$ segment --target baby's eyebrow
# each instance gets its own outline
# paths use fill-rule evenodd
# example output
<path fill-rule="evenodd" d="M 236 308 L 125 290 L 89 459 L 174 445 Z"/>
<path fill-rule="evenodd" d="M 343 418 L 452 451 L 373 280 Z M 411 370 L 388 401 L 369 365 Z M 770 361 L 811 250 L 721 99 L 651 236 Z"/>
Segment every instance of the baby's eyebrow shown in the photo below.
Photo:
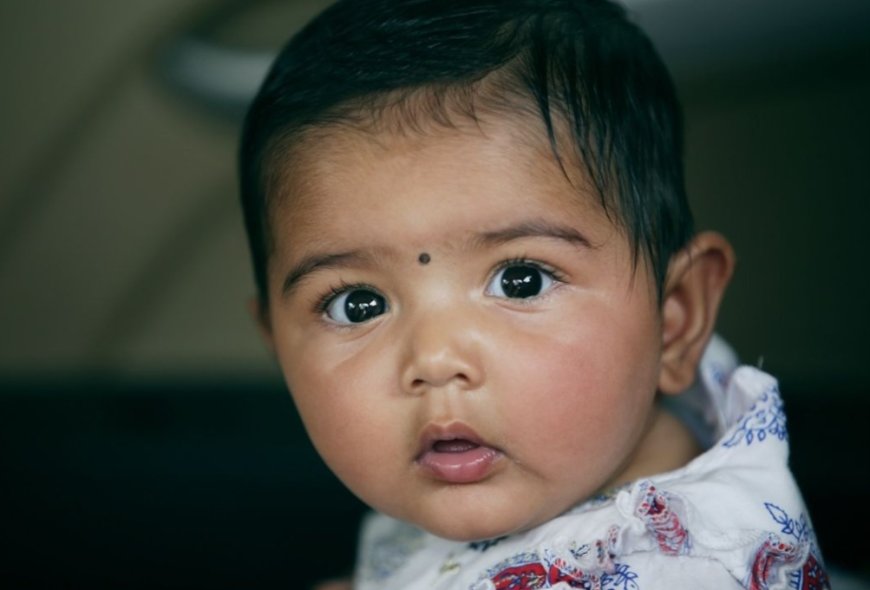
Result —
<path fill-rule="evenodd" d="M 478 234 L 475 239 L 483 245 L 496 245 L 527 237 L 548 237 L 567 241 L 588 248 L 592 248 L 592 244 L 587 237 L 574 227 L 558 224 L 547 220 L 538 219 L 523 222 L 503 228 Z"/>
<path fill-rule="evenodd" d="M 551 222 L 547 220 L 538 219 L 522 222 L 500 229 L 475 234 L 473 241 L 482 246 L 493 246 L 528 237 L 542 237 L 553 238 L 569 242 L 583 247 L 592 248 L 591 242 L 576 228 Z M 282 286 L 282 296 L 287 298 L 304 278 L 315 271 L 339 267 L 371 264 L 372 255 L 362 249 L 335 253 L 317 253 L 306 256 L 287 273 Z"/>
<path fill-rule="evenodd" d="M 370 261 L 370 256 L 360 250 L 354 250 L 345 252 L 333 253 L 316 253 L 305 257 L 298 263 L 292 267 L 285 277 L 282 288 L 283 298 L 289 296 L 292 292 L 305 277 L 315 271 L 343 266 L 358 265 L 364 264 Z"/>

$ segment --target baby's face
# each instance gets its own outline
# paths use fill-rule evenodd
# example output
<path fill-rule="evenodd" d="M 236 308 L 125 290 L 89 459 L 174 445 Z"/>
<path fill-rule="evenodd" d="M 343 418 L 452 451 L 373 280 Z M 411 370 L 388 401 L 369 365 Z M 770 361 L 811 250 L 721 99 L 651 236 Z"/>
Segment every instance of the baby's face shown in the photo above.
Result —
<path fill-rule="evenodd" d="M 421 136 L 400 137 L 339 130 L 316 142 L 294 169 L 304 171 L 281 196 L 271 219 L 276 248 L 270 263 L 270 319 L 275 352 L 309 434 L 328 465 L 349 488 L 372 507 L 444 537 L 461 540 L 488 538 L 527 529 L 550 519 L 632 472 L 651 417 L 660 367 L 661 329 L 655 291 L 643 263 L 634 271 L 628 242 L 602 212 L 595 196 L 578 196 L 544 146 L 534 149 L 517 128 L 489 126 L 482 130 L 444 130 Z"/>

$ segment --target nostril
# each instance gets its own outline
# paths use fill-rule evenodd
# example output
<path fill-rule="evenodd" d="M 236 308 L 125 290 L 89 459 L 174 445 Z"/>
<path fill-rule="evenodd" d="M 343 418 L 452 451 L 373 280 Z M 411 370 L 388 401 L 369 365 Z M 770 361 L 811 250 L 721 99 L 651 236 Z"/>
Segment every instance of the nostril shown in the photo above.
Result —
<path fill-rule="evenodd" d="M 421 336 L 419 341 L 414 341 L 400 376 L 401 386 L 406 393 L 421 394 L 431 389 L 452 388 L 467 390 L 478 386 L 483 374 L 482 367 L 478 366 L 479 360 L 474 353 L 456 344 L 449 345 L 442 340 L 427 344 Z"/>
<path fill-rule="evenodd" d="M 452 382 L 458 382 L 462 384 L 467 384 L 471 382 L 467 374 L 462 372 L 452 374 L 449 378 L 425 378 L 425 377 L 413 379 L 410 384 L 410 390 L 417 390 L 426 389 L 432 387 L 442 387 Z"/>

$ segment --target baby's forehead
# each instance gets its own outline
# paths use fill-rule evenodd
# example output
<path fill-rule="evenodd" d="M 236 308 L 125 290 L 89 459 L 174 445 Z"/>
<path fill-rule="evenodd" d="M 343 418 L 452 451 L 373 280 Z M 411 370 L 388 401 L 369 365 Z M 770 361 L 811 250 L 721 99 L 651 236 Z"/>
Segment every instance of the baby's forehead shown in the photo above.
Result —
<path fill-rule="evenodd" d="M 379 120 L 362 125 L 350 124 L 346 121 L 304 130 L 293 139 L 273 163 L 273 181 L 269 196 L 274 205 L 296 208 L 302 205 L 314 205 L 323 186 L 355 169 L 399 170 L 408 159 L 429 158 L 434 167 L 443 152 L 451 152 L 468 160 L 498 158 L 505 168 L 505 172 L 522 170 L 544 190 L 557 189 L 571 191 L 579 202 L 603 211 L 603 200 L 589 176 L 587 167 L 570 139 L 571 133 L 566 124 L 560 121 L 556 128 L 554 138 L 549 138 L 544 123 L 531 113 L 522 111 L 507 114 L 479 113 L 473 118 L 435 119 L 428 121 Z"/>
<path fill-rule="evenodd" d="M 409 132 L 363 129 L 344 126 L 320 129 L 296 143 L 286 159 L 270 213 L 272 230 L 281 251 L 298 249 L 301 239 L 325 240 L 341 244 L 367 239 L 382 240 L 377 228 L 365 228 L 360 225 L 403 216 L 420 229 L 419 236 L 430 236 L 418 242 L 421 246 L 437 237 L 426 229 L 427 218 L 445 213 L 444 203 L 449 204 L 448 214 L 458 227 L 472 213 L 480 224 L 467 234 L 497 232 L 506 228 L 548 224 L 580 227 L 590 241 L 601 242 L 611 238 L 618 228 L 601 206 L 600 200 L 578 166 L 572 170 L 558 160 L 540 130 L 511 121 L 490 120 L 462 127 L 437 127 Z M 471 238 L 458 231 L 451 234 L 459 244 Z M 359 212 L 359 216 L 347 216 L 347 210 Z"/>

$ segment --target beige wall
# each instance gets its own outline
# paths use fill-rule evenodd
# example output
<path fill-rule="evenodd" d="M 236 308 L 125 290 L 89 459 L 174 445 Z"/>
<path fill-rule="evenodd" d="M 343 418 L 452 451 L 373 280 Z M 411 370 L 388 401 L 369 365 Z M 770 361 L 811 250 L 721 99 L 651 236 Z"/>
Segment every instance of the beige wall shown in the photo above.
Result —
<path fill-rule="evenodd" d="M 716 228 L 730 237 L 738 253 L 739 266 L 721 316 L 720 331 L 735 344 L 744 361 L 754 362 L 763 355 L 765 367 L 791 380 L 854 385 L 870 385 L 867 332 L 870 327 L 870 264 L 867 252 L 870 205 L 870 54 L 866 47 L 810 61 L 772 65 L 752 73 L 683 83 L 687 121 L 687 170 L 689 191 L 695 205 L 699 228 Z"/>
<path fill-rule="evenodd" d="M 55 0 L 38 3 L 17 0 L 0 4 L 0 58 L 6 78 L 0 100 L 0 375 L 101 371 L 201 374 L 244 373 L 272 377 L 276 374 L 244 308 L 252 285 L 236 199 L 234 162 L 237 122 L 215 119 L 168 88 L 158 73 L 158 57 L 168 41 L 209 10 L 227 3 L 217 0 L 197 0 L 119 3 L 97 0 L 73 5 Z M 868 319 L 868 266 L 864 252 L 870 186 L 866 171 L 870 156 L 870 50 L 866 44 L 826 55 L 815 45 L 789 61 L 773 61 L 770 47 L 764 64 L 745 65 L 754 45 L 741 45 L 739 63 L 721 59 L 709 67 L 675 35 L 664 53 L 675 65 L 687 115 L 688 183 L 700 227 L 720 229 L 733 240 L 741 262 L 722 314 L 721 330 L 748 362 L 764 355 L 766 367 L 788 379 L 815 383 L 833 380 L 861 388 L 870 384 L 870 364 L 865 359 Z M 662 13 L 647 20 L 665 39 L 675 15 L 690 16 L 710 26 L 698 3 L 648 3 Z M 311 11 L 321 0 L 299 1 L 297 8 Z M 247 28 L 263 29 L 258 20 Z"/>

